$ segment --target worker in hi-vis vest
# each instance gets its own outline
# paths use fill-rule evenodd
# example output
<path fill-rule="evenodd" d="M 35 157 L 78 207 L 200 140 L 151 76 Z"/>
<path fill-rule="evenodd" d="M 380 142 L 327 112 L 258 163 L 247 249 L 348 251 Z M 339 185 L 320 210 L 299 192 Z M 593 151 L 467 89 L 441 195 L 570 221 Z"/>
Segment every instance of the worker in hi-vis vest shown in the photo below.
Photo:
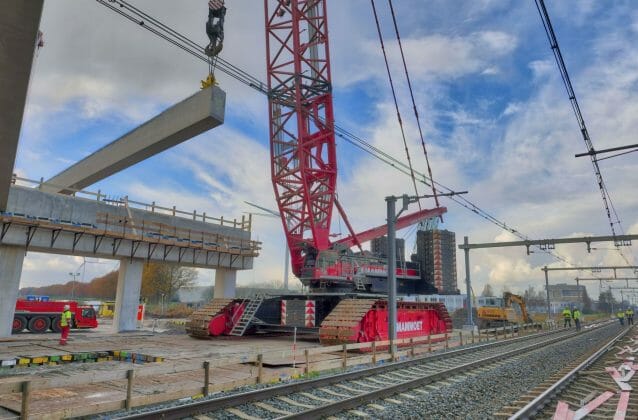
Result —
<path fill-rule="evenodd" d="M 618 311 L 616 315 L 620 323 L 620 325 L 624 325 L 624 321 L 625 313 L 622 309 Z"/>
<path fill-rule="evenodd" d="M 59 344 L 62 345 L 66 345 L 72 321 L 72 314 L 70 310 L 70 306 L 66 304 L 60 318 L 61 336 Z"/>
<path fill-rule="evenodd" d="M 625 312 L 625 316 L 627 323 L 627 325 L 633 325 L 633 309 L 631 308 L 627 308 Z"/>
<path fill-rule="evenodd" d="M 564 320 L 564 328 L 567 327 L 571 327 L 572 312 L 571 311 L 569 308 L 570 307 L 565 307 L 562 313 Z"/>
<path fill-rule="evenodd" d="M 581 327 L 581 315 L 582 317 L 580 310 L 576 307 L 575 306 L 572 312 L 572 316 L 575 322 L 576 330 L 579 331 L 580 331 Z"/>

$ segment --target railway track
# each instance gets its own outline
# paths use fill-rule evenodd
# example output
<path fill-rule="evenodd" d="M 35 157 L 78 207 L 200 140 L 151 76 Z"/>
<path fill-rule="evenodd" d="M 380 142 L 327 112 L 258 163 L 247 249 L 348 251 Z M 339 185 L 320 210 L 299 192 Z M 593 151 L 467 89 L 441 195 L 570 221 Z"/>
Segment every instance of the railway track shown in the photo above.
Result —
<path fill-rule="evenodd" d="M 536 419 L 578 419 L 583 417 L 620 420 L 621 419 L 638 419 L 638 396 L 631 388 L 638 386 L 638 377 L 633 376 L 638 367 L 635 357 L 638 353 L 638 329 L 632 327 L 621 331 L 613 340 L 583 360 L 575 361 L 513 404 L 502 409 L 496 416 L 497 418 Z"/>
<path fill-rule="evenodd" d="M 154 419 L 158 418 L 173 419 L 200 416 L 214 418 L 241 418 L 245 419 L 266 418 L 319 418 L 339 413 L 366 416 L 365 410 L 372 409 L 384 410 L 379 401 L 393 401 L 392 396 L 397 395 L 399 399 L 410 401 L 428 393 L 428 389 L 432 389 L 473 376 L 500 364 L 508 363 L 527 353 L 540 350 L 574 338 L 592 334 L 598 328 L 592 328 L 586 332 L 577 335 L 574 331 L 560 331 L 516 338 L 494 343 L 486 343 L 403 361 L 311 380 L 302 381 L 178 406 L 169 407 L 123 417 L 129 419 Z"/>

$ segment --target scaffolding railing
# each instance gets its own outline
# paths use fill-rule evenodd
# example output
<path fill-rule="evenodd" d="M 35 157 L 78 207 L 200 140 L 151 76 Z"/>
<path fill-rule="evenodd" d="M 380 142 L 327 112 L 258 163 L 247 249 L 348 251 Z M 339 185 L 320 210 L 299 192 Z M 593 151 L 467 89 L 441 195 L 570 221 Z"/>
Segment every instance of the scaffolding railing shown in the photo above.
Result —
<path fill-rule="evenodd" d="M 103 193 L 99 190 L 95 192 L 72 188 L 67 186 L 57 185 L 45 182 L 43 177 L 39 180 L 33 180 L 21 177 L 13 173 L 12 180 L 12 184 L 40 189 L 44 186 L 48 186 L 71 192 L 72 196 L 92 199 L 116 206 L 139 209 L 153 213 L 166 215 L 188 219 L 196 221 L 230 227 L 250 232 L 252 223 L 252 215 L 242 215 L 241 220 L 210 216 L 205 212 L 178 210 L 176 206 L 170 207 L 164 207 L 159 205 L 154 201 L 150 204 L 137 201 L 131 200 L 127 196 L 115 198 Z"/>

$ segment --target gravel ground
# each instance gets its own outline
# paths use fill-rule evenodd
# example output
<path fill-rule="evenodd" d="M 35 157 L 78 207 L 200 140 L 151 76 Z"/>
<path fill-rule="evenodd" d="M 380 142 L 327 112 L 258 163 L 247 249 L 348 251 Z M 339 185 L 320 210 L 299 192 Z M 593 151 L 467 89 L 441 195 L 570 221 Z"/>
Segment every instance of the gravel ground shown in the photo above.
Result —
<path fill-rule="evenodd" d="M 167 403 L 138 408 L 128 411 L 123 410 L 84 418 L 97 419 L 115 419 L 133 414 L 153 411 L 165 407 L 171 407 L 186 404 L 193 402 L 189 397 L 184 399 Z M 222 397 L 283 384 L 288 382 L 281 382 L 277 384 L 267 384 L 247 386 L 228 391 L 215 393 L 203 398 L 199 398 L 197 401 Z M 411 418 L 419 417 L 418 413 L 412 410 L 406 410 L 402 412 L 391 411 L 389 405 L 388 410 L 380 411 L 362 409 L 359 411 L 366 411 L 374 417 L 393 418 L 400 416 Z M 258 418 L 272 418 L 273 413 L 258 407 L 252 405 L 235 407 Z M 274 397 L 264 402 L 287 411 L 296 412 L 301 409 L 293 408 Z M 215 412 L 215 419 L 238 418 L 227 412 Z M 294 400 L 307 404 L 316 405 L 317 401 L 294 396 Z M 316 390 L 311 393 L 323 398 L 334 399 L 333 395 Z M 312 379 L 342 372 L 341 368 L 324 372 Z M 505 348 L 514 349 L 521 345 L 513 343 L 499 348 L 502 352 Z M 370 389 L 349 382 L 348 387 L 364 390 Z M 347 371 L 360 370 L 369 366 L 350 366 Z M 349 392 L 339 388 L 329 387 L 334 391 L 346 394 Z M 436 361 L 429 364 L 432 366 L 446 363 Z M 450 418 L 448 413 L 436 418 Z M 445 353 L 445 350 L 439 350 L 431 354 Z M 471 345 L 466 345 L 462 347 L 456 347 L 452 350 L 467 347 L 471 347 Z M 422 417 L 433 418 L 428 413 Z M 392 378 L 391 373 L 385 374 Z M 466 355 L 458 358 L 470 357 Z M 407 404 L 415 401 L 406 401 Z M 401 382 L 397 376 L 396 381 Z M 416 394 L 422 399 L 422 395 Z M 385 380 L 389 383 L 394 381 Z M 466 381 L 461 381 L 463 385 Z M 382 403 L 386 405 L 391 403 Z"/>
<path fill-rule="evenodd" d="M 397 404 L 385 401 L 374 402 L 386 408 L 381 411 L 367 406 L 357 408 L 375 418 L 478 419 L 493 419 L 493 413 L 498 411 L 501 407 L 513 402 L 576 358 L 584 354 L 591 348 L 606 342 L 620 331 L 620 327 L 614 324 L 594 332 L 582 335 L 566 344 L 555 344 L 522 356 L 513 361 L 498 365 L 477 375 L 469 375 L 454 383 L 434 389 L 428 387 L 420 388 L 428 394 L 423 394 L 412 391 L 408 393 L 417 396 L 416 400 L 394 396 L 403 403 Z M 339 418 L 360 418 L 353 415 L 346 415 Z"/>

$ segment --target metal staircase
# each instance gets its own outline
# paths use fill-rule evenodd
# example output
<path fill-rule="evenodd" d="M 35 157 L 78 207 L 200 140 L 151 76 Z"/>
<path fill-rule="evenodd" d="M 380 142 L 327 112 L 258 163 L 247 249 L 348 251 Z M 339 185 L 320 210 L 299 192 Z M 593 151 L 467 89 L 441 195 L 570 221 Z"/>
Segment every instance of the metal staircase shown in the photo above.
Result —
<path fill-rule="evenodd" d="M 354 276 L 354 279 L 355 289 L 359 291 L 364 291 L 366 290 L 366 286 L 364 282 L 364 277 Z"/>
<path fill-rule="evenodd" d="M 254 299 L 248 299 L 241 303 L 247 302 L 244 310 L 241 317 L 235 323 L 229 335 L 234 336 L 242 336 L 250 324 L 259 308 L 264 300 L 264 296 L 260 295 L 256 295 Z"/>

